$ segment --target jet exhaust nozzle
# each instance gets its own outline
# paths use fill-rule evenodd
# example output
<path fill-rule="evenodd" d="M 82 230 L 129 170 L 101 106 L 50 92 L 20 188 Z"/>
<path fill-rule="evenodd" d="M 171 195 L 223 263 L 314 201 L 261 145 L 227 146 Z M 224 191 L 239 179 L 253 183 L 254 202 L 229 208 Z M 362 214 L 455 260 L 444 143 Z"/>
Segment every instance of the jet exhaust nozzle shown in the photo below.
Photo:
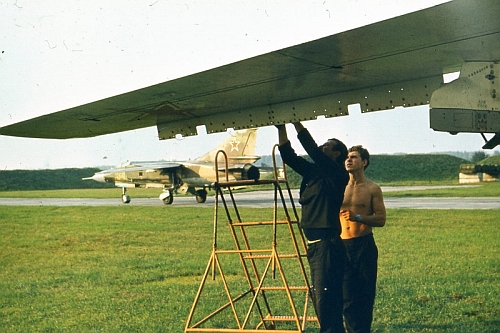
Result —
<path fill-rule="evenodd" d="M 244 180 L 252 180 L 256 181 L 259 180 L 260 176 L 260 172 L 258 168 L 253 165 L 247 164 L 242 168 L 241 175 L 241 179 Z"/>

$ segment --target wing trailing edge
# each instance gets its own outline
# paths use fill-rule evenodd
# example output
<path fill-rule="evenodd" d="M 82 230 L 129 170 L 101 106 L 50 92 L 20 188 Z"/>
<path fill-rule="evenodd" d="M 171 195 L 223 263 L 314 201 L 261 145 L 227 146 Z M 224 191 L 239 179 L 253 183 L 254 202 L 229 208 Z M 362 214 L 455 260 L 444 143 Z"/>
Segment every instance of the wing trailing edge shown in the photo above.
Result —
<path fill-rule="evenodd" d="M 260 127 L 281 123 L 316 119 L 320 116 L 329 117 L 348 115 L 348 105 L 360 103 L 363 113 L 395 108 L 430 104 L 431 94 L 443 85 L 442 75 L 451 69 L 468 62 L 488 62 L 497 63 L 500 59 L 500 0 L 455 0 L 440 5 L 340 33 L 173 80 L 0 128 L 0 134 L 13 136 L 62 139 L 90 137 L 156 125 L 160 139 L 168 139 L 180 134 L 187 136 L 196 134 L 198 126 L 204 125 L 208 133 L 225 131 L 229 128 L 239 129 Z M 442 125 L 434 125 L 436 130 L 454 132 L 447 119 Z M 466 102 L 477 103 L 480 98 L 472 90 Z M 488 110 L 488 117 L 496 117 L 499 110 Z M 437 107 L 433 110 L 444 109 L 450 111 L 456 107 Z M 478 110 L 474 109 L 470 116 L 475 117 Z M 439 92 L 434 99 L 437 104 Z M 450 113 L 446 118 L 455 117 Z M 467 126 L 459 131 L 467 131 Z"/>

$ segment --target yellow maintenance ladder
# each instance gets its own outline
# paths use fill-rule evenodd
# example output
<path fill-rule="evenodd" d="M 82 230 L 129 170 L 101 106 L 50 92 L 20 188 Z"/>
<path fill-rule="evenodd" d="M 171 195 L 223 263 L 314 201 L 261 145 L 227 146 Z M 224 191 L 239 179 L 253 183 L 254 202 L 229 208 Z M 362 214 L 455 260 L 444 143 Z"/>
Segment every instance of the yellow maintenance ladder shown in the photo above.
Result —
<path fill-rule="evenodd" d="M 280 177 L 276 164 L 276 144 L 273 149 L 274 178 L 270 180 L 259 180 L 229 181 L 227 154 L 220 150 L 215 157 L 215 168 L 219 171 L 218 162 L 219 154 L 223 154 L 225 166 L 225 179 L 220 182 L 217 170 L 217 180 L 213 185 L 216 192 L 214 210 L 212 251 L 186 323 L 185 332 L 260 332 L 264 331 L 283 332 L 305 332 L 307 322 L 314 322 L 318 328 L 318 321 L 315 315 L 310 295 L 310 287 L 304 264 L 306 260 L 307 250 L 306 240 L 298 224 L 299 219 L 287 178 L 286 168 L 283 164 L 283 177 Z M 270 184 L 274 187 L 274 202 L 273 217 L 256 221 L 243 221 L 232 191 L 235 187 Z M 225 212 L 230 233 L 219 232 L 220 220 Z M 287 199 L 284 193 L 282 185 L 286 187 Z M 288 213 L 289 207 L 293 212 L 293 217 Z M 220 205 L 225 209 L 221 214 Z"/>

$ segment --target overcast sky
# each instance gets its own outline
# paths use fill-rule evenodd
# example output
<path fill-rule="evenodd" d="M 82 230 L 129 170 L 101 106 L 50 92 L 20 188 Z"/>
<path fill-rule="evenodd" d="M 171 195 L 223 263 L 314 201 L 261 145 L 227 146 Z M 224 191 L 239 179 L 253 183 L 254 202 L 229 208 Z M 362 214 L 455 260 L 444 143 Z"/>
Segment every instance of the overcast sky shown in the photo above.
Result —
<path fill-rule="evenodd" d="M 440 0 L 397 1 L 366 0 L 276 1 L 272 0 L 224 1 L 110 0 L 0 0 L 0 126 L 6 125 L 144 87 L 333 34 L 444 2 Z M 0 168 L 4 170 L 102 166 L 117 165 L 128 160 L 180 160 L 198 157 L 225 139 L 229 134 L 222 133 L 158 141 L 156 127 L 144 129 L 86 139 L 56 140 L 0 137 Z M 349 146 L 362 143 L 372 154 L 393 153 L 423 153 L 447 151 L 478 151 L 484 143 L 479 134 L 459 134 L 454 136 L 429 129 L 428 106 L 384 111 L 361 115 L 357 106 L 352 106 L 349 116 L 305 122 L 319 143 L 333 136 L 342 140 Z M 257 154 L 269 155 L 277 137 L 274 127 L 259 128 Z"/>

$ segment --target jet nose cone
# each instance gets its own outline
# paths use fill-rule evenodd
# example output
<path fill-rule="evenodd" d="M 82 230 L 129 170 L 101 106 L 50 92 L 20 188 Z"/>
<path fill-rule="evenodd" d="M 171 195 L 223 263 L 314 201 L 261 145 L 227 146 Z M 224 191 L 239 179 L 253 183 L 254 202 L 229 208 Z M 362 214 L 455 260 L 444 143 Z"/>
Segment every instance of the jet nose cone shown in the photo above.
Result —
<path fill-rule="evenodd" d="M 105 183 L 105 177 L 104 173 L 96 173 L 91 177 L 81 178 L 84 180 L 90 180 L 90 179 L 95 181 Z"/>
<path fill-rule="evenodd" d="M 92 176 L 92 179 L 98 182 L 105 183 L 106 181 L 105 182 L 105 177 L 103 173 L 97 173 Z"/>

